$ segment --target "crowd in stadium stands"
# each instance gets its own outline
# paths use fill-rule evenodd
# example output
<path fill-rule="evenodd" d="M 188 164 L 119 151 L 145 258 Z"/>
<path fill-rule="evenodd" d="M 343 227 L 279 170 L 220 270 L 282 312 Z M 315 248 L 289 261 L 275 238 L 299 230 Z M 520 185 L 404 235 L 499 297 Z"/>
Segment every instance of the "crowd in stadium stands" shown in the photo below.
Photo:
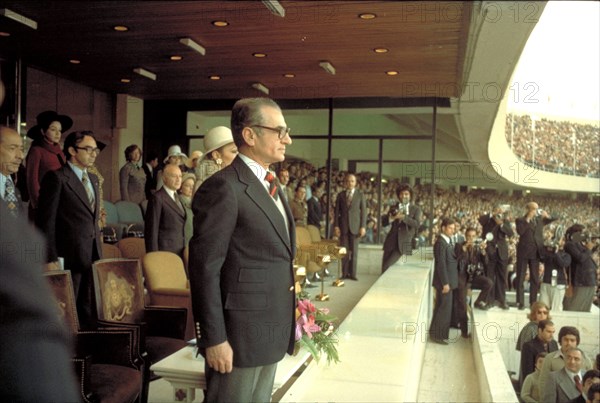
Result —
<path fill-rule="evenodd" d="M 544 118 L 537 120 L 528 115 L 521 116 L 513 114 L 507 114 L 506 119 L 505 132 L 507 141 L 516 156 L 524 162 L 541 170 L 571 175 L 593 177 L 600 177 L 600 158 L 597 152 L 600 144 L 600 127 L 589 124 L 581 124 L 572 122 L 548 120 Z M 591 153 L 590 150 L 597 150 Z"/>

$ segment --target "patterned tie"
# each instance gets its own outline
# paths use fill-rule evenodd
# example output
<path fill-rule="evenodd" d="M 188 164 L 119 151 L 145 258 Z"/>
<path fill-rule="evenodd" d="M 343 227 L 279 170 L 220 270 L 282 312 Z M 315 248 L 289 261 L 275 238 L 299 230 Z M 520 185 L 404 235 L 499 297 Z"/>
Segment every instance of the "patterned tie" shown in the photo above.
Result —
<path fill-rule="evenodd" d="M 8 211 L 12 216 L 17 217 L 19 214 L 18 204 L 18 200 L 15 193 L 15 188 L 12 180 L 9 176 L 5 185 L 5 190 L 4 199 L 7 204 Z"/>
<path fill-rule="evenodd" d="M 95 209 L 95 199 L 93 191 L 91 187 L 90 181 L 88 176 L 87 171 L 83 171 L 82 176 L 82 182 L 86 191 L 88 198 L 89 203 L 92 210 L 93 212 Z"/>
<path fill-rule="evenodd" d="M 580 393 L 582 393 L 582 386 L 581 379 L 579 375 L 575 375 L 574 378 L 575 383 L 577 388 Z"/>
<path fill-rule="evenodd" d="M 353 194 L 352 190 L 348 190 L 350 191 L 347 191 L 347 206 L 350 207 L 352 203 Z"/>
<path fill-rule="evenodd" d="M 181 202 L 179 195 L 176 193 L 174 193 L 174 200 L 177 205 L 182 213 L 185 213 L 185 210 L 182 203 Z"/>
<path fill-rule="evenodd" d="M 267 171 L 265 178 L 265 179 L 269 184 L 269 194 L 276 200 L 278 199 L 277 186 L 276 180 L 274 175 L 270 172 Z"/>

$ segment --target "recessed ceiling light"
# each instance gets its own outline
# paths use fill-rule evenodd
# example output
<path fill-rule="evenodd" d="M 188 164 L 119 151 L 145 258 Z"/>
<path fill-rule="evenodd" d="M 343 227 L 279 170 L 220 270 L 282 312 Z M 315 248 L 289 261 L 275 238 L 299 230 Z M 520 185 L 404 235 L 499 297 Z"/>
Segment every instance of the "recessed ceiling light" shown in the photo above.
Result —
<path fill-rule="evenodd" d="M 213 75 L 209 76 L 209 79 L 212 80 L 220 80 L 221 78 L 220 76 L 216 75 Z"/>
<path fill-rule="evenodd" d="M 287 73 L 283 75 L 286 78 L 294 78 L 295 76 L 295 74 L 291 73 Z"/>
<path fill-rule="evenodd" d="M 254 52 L 256 53 L 252 53 L 253 56 L 257 58 L 262 58 L 267 57 L 267 54 L 265 53 Z"/>
<path fill-rule="evenodd" d="M 390 50 L 389 49 L 381 47 L 377 48 L 375 48 L 372 50 L 376 53 L 386 53 Z"/>
<path fill-rule="evenodd" d="M 130 29 L 126 26 L 122 25 L 117 25 L 113 27 L 114 30 L 120 32 L 125 32 L 129 30 Z"/>
<path fill-rule="evenodd" d="M 1 32 L 0 30 L 0 37 L 9 37 L 11 34 L 7 32 Z"/>
<path fill-rule="evenodd" d="M 72 64 L 80 64 L 81 62 L 81 61 L 76 59 L 72 59 L 68 61 Z"/>
<path fill-rule="evenodd" d="M 211 22 L 212 25 L 218 27 L 225 27 L 229 25 L 229 23 L 227 21 L 223 20 L 216 20 Z"/>
<path fill-rule="evenodd" d="M 127 78 L 122 78 L 120 81 L 123 83 L 129 83 L 131 80 Z"/>
<path fill-rule="evenodd" d="M 179 61 L 183 59 L 183 57 L 179 55 L 172 55 L 174 56 L 170 56 L 170 60 L 175 61 Z"/>
<path fill-rule="evenodd" d="M 362 13 L 358 15 L 359 17 L 360 18 L 366 20 L 374 19 L 378 16 L 376 14 L 372 13 Z"/>
<path fill-rule="evenodd" d="M 390 70 L 391 71 L 386 71 L 386 73 L 387 75 L 392 76 L 398 75 L 398 71 Z"/>

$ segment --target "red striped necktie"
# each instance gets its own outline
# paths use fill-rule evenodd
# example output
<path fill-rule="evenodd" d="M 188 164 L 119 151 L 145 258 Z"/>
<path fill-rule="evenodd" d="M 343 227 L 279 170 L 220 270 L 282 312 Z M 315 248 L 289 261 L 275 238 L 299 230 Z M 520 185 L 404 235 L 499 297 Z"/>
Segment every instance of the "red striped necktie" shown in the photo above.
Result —
<path fill-rule="evenodd" d="M 269 194 L 276 200 L 278 199 L 277 188 L 277 182 L 275 177 L 272 173 L 267 171 L 265 178 L 266 181 L 269 182 Z"/>

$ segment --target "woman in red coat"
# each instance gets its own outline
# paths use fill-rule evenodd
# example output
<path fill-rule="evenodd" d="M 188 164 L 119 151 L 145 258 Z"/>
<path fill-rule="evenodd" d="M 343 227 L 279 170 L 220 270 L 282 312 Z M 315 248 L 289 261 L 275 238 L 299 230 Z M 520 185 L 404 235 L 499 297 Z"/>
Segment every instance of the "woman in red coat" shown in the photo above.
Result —
<path fill-rule="evenodd" d="M 34 140 L 31 146 L 26 159 L 27 185 L 30 198 L 29 210 L 31 219 L 35 217 L 34 213 L 38 206 L 38 200 L 41 181 L 47 172 L 56 170 L 62 167 L 66 162 L 65 156 L 59 143 L 63 132 L 68 130 L 72 127 L 73 123 L 72 119 L 65 115 L 60 115 L 53 111 L 47 111 L 40 113 L 37 117 L 37 125 L 31 128 L 26 135 Z"/>

